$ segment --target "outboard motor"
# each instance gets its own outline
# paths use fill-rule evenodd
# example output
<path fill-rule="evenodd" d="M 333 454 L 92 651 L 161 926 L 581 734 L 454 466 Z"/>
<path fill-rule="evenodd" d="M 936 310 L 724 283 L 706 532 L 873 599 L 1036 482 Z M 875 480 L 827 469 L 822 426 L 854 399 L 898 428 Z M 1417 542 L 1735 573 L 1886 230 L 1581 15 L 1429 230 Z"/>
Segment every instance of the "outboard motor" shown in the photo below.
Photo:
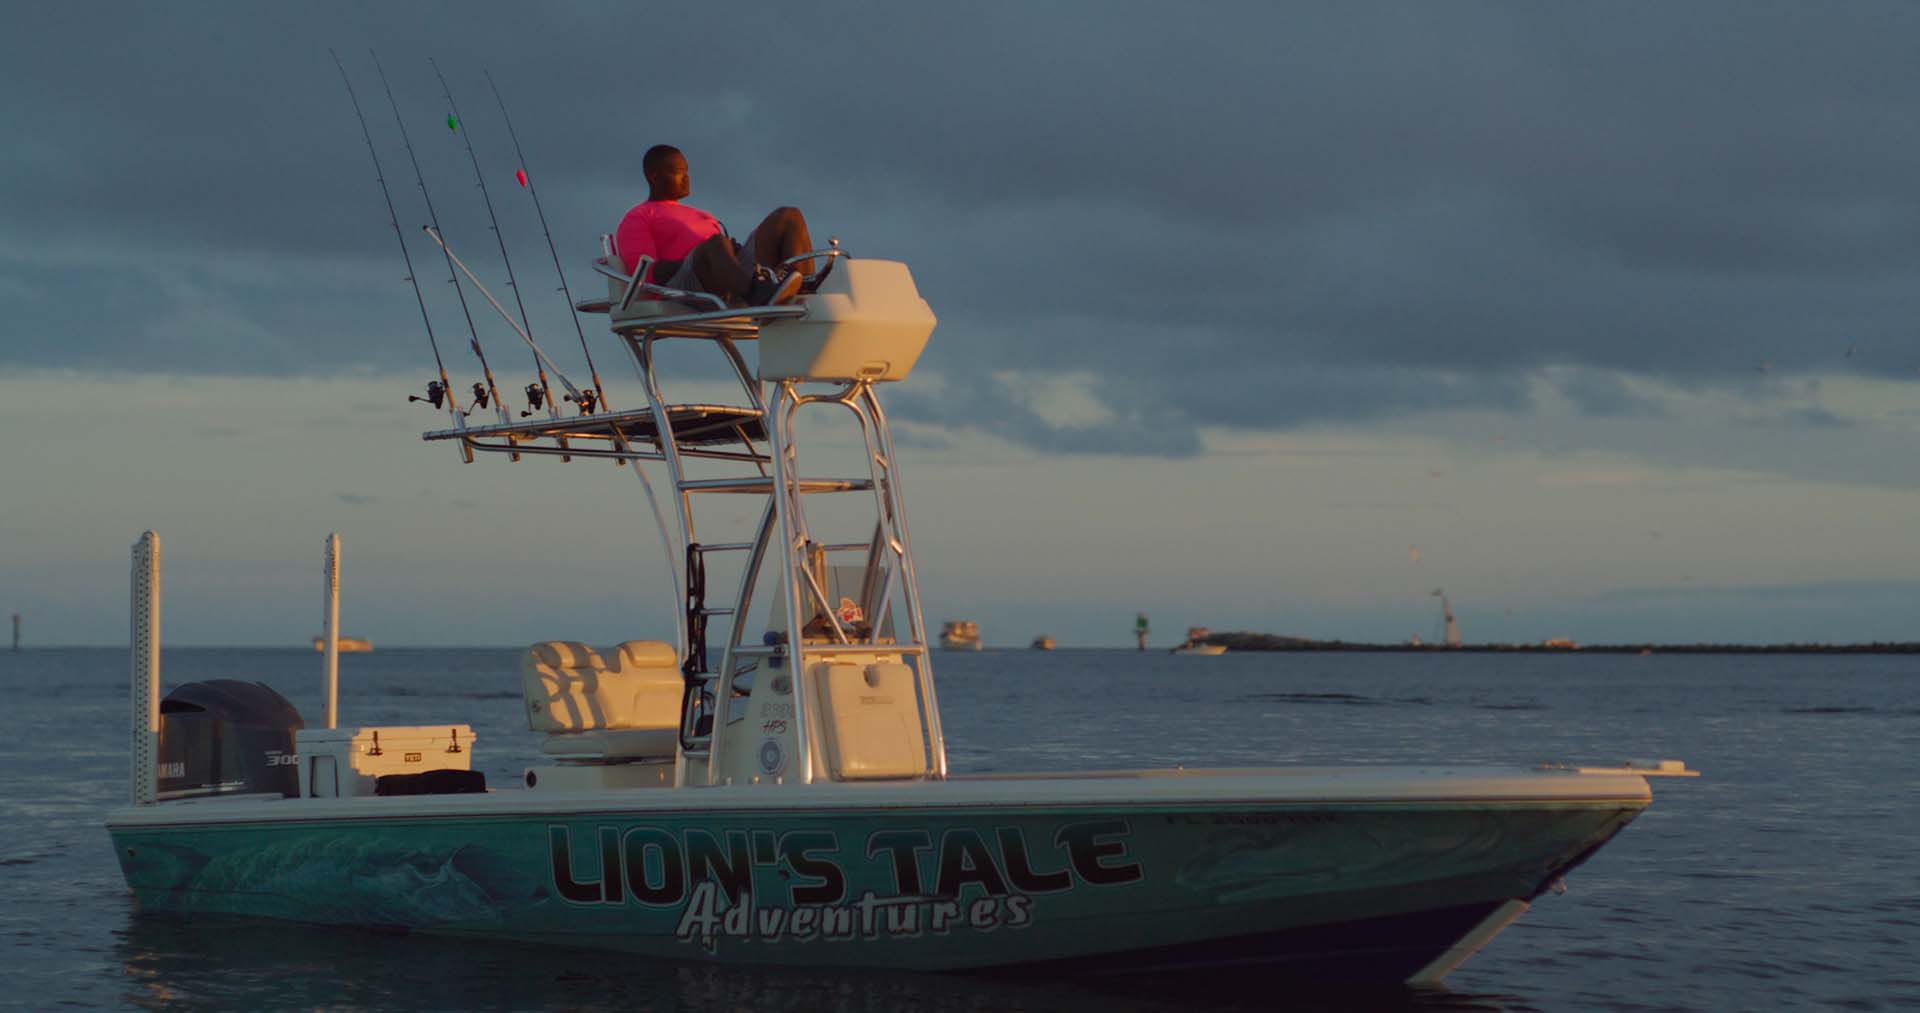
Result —
<path fill-rule="evenodd" d="M 162 800 L 229 794 L 277 793 L 287 797 L 298 797 L 298 759 L 294 732 L 305 725 L 297 710 L 276 691 L 262 683 L 233 680 L 210 680 L 179 685 L 161 701 L 157 794 Z"/>

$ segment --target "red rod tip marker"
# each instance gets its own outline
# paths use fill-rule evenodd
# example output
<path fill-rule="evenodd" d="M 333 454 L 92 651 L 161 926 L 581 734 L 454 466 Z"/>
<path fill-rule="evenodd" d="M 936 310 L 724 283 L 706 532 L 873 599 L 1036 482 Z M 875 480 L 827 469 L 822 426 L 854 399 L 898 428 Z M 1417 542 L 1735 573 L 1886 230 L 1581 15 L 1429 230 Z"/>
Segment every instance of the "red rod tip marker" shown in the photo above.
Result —
<path fill-rule="evenodd" d="M 528 183 L 527 175 L 524 169 L 520 169 L 516 171 L 516 178 L 520 186 L 527 187 Z"/>

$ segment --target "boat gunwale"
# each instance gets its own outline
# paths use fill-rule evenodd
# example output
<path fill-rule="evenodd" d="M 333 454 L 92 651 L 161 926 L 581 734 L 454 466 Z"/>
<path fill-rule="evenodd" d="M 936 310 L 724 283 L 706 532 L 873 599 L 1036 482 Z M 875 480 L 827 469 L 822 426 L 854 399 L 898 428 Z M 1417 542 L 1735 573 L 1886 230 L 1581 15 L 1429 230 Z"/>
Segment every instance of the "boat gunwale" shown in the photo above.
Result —
<path fill-rule="evenodd" d="M 112 830 L 194 825 L 277 824 L 609 815 L 708 817 L 776 813 L 799 817 L 846 813 L 923 815 L 1105 810 L 1172 814 L 1237 809 L 1297 811 L 1396 811 L 1646 808 L 1653 793 L 1639 774 L 1583 774 L 1572 771 L 1498 768 L 1472 776 L 1414 768 L 1305 768 L 1297 772 L 1282 770 L 1090 772 L 1082 775 L 1007 774 L 963 775 L 942 781 L 920 780 L 833 783 L 805 786 L 768 784 L 704 786 L 688 789 L 636 788 L 547 791 L 520 789 L 434 796 L 375 796 L 320 799 L 204 798 L 114 809 L 105 820 Z M 1371 776 L 1359 784 L 1321 784 L 1318 791 L 1300 789 L 1299 777 L 1325 776 L 1332 771 Z M 1212 794 L 1194 792 L 1196 786 L 1216 788 Z M 1009 786 L 1030 789 L 1009 797 Z M 406 802 L 406 811 L 393 811 L 394 802 Z"/>

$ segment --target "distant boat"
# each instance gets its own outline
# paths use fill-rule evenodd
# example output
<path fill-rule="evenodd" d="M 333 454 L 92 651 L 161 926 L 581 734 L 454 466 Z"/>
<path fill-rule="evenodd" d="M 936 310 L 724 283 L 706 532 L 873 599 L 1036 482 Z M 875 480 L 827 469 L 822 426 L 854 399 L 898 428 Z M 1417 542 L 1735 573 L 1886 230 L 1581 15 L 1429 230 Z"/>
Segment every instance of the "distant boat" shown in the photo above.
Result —
<path fill-rule="evenodd" d="M 340 636 L 338 640 L 338 651 L 342 653 L 357 652 L 370 652 L 374 649 L 371 641 L 363 638 Z M 325 651 L 325 644 L 324 637 L 317 636 L 312 639 L 314 651 Z"/>
<path fill-rule="evenodd" d="M 982 649 L 979 626 L 975 621 L 950 621 L 943 624 L 939 642 L 941 647 L 948 650 L 972 650 L 977 651 Z"/>
<path fill-rule="evenodd" d="M 1050 636 L 1044 634 L 1035 638 L 1030 645 L 1032 649 L 1041 650 L 1054 650 L 1056 646 L 1054 639 Z"/>
<path fill-rule="evenodd" d="M 1186 641 L 1171 650 L 1171 654 L 1212 656 L 1223 654 L 1227 651 L 1226 645 L 1206 642 L 1211 635 L 1210 629 L 1203 626 L 1189 627 Z"/>

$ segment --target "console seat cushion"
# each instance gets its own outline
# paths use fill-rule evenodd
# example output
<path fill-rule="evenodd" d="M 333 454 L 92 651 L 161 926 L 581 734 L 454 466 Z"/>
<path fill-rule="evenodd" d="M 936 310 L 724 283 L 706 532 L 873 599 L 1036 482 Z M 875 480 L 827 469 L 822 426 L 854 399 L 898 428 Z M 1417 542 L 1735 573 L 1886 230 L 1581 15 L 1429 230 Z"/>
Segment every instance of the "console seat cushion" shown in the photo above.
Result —
<path fill-rule="evenodd" d="M 671 758 L 678 748 L 678 722 L 672 728 L 602 730 L 549 735 L 540 746 L 547 755 L 601 759 Z"/>
<path fill-rule="evenodd" d="M 628 641 L 603 654 L 579 642 L 548 642 L 532 645 L 522 659 L 523 692 L 530 729 L 550 734 L 543 751 L 558 755 L 591 755 L 615 758 L 671 755 L 679 730 L 684 684 L 675 647 L 661 641 Z"/>

